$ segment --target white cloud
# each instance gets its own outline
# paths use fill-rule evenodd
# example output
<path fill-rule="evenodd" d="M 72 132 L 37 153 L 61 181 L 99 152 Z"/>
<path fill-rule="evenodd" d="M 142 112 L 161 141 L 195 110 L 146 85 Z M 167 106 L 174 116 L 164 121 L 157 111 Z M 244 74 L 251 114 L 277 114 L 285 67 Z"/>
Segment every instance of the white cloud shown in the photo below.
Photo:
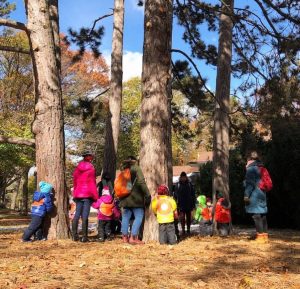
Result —
<path fill-rule="evenodd" d="M 141 77 L 142 71 L 142 53 L 138 52 L 128 51 L 124 51 L 123 58 L 123 80 L 124 82 L 134 77 Z M 108 66 L 110 67 L 111 63 L 111 56 L 109 51 L 104 51 L 102 55 L 103 55 Z"/>
<path fill-rule="evenodd" d="M 126 81 L 134 77 L 141 77 L 142 71 L 142 53 L 138 52 L 125 51 L 123 58 L 123 81 Z"/>

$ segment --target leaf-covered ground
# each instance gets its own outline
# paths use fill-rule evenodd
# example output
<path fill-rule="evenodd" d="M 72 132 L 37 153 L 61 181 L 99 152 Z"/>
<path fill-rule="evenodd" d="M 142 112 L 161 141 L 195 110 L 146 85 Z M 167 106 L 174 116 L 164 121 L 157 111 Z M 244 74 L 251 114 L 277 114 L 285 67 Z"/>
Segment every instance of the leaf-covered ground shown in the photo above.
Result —
<path fill-rule="evenodd" d="M 136 246 L 124 245 L 119 237 L 110 242 L 100 243 L 95 242 L 85 243 L 75 243 L 70 240 L 56 241 L 44 241 L 29 243 L 20 243 L 21 233 L 8 233 L 1 231 L 0 236 L 0 288 L 35 288 L 42 289 L 69 288 L 84 289 L 99 288 L 103 289 L 114 288 L 118 289 L 137 288 L 170 289 L 203 288 L 281 288 L 300 288 L 300 232 L 292 231 L 271 231 L 271 240 L 269 244 L 258 245 L 248 240 L 249 234 L 241 232 L 234 236 L 224 239 L 217 237 L 208 237 L 202 238 L 195 236 L 186 239 L 175 246 L 163 246 L 153 243 L 142 246 Z"/>

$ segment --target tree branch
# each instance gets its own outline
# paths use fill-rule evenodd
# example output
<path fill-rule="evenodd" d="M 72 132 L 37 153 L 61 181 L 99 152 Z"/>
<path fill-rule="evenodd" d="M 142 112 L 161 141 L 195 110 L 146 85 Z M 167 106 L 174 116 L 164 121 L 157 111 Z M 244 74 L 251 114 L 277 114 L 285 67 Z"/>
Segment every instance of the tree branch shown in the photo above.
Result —
<path fill-rule="evenodd" d="M 292 22 L 298 25 L 300 25 L 300 19 L 299 17 L 295 18 L 294 18 L 289 14 L 285 13 L 278 7 L 271 2 L 273 1 L 267 0 L 263 0 L 264 4 L 265 3 L 274 9 L 274 11 L 275 11 L 284 18 L 287 19 Z"/>
<path fill-rule="evenodd" d="M 197 73 L 203 85 L 203 86 L 210 95 L 215 99 L 215 96 L 213 92 L 211 92 L 211 91 L 206 85 L 204 80 L 201 75 L 201 74 L 193 60 L 184 52 L 182 50 L 176 49 L 171 49 L 171 52 L 176 52 L 181 54 L 185 56 L 193 66 Z"/>
<path fill-rule="evenodd" d="M 31 54 L 30 51 L 20 47 L 2 46 L 0 45 L 0 51 L 6 51 L 19 53 L 26 54 L 30 55 Z"/>
<path fill-rule="evenodd" d="M 95 27 L 97 23 L 98 22 L 103 19 L 114 15 L 113 13 L 109 13 L 111 14 L 107 14 L 100 17 L 95 20 L 94 21 L 93 25 L 90 31 L 90 35 L 91 34 Z"/>
<path fill-rule="evenodd" d="M 35 147 L 35 140 L 33 139 L 28 139 L 17 137 L 8 137 L 0 135 L 0 143 L 7 144 L 25 145 L 31 147 Z"/>
<path fill-rule="evenodd" d="M 28 30 L 27 26 L 24 23 L 8 19 L 0 18 L 0 26 L 5 26 L 10 27 L 16 29 L 22 30 L 27 32 Z"/>

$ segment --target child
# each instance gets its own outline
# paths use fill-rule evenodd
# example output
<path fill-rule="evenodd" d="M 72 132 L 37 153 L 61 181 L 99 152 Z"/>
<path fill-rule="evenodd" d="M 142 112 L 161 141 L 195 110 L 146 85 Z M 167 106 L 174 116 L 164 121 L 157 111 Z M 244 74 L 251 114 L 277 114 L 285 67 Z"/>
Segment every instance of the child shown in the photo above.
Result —
<path fill-rule="evenodd" d="M 229 235 L 229 233 L 231 218 L 230 202 L 224 198 L 223 198 L 222 194 L 219 193 L 217 197 L 217 201 L 215 211 L 215 220 L 217 223 L 217 228 L 219 232 L 220 236 L 224 237 Z"/>
<path fill-rule="evenodd" d="M 153 199 L 152 204 L 152 209 L 157 218 L 159 225 L 159 240 L 160 244 L 168 244 L 173 245 L 177 243 L 175 231 L 174 220 L 174 214 L 177 218 L 177 210 L 176 212 L 177 206 L 175 200 L 169 196 L 169 188 L 165 185 L 160 185 L 157 190 L 157 196 Z"/>
<path fill-rule="evenodd" d="M 204 195 L 199 195 L 197 198 L 197 202 L 195 215 L 194 218 L 197 222 L 197 223 L 201 221 L 202 219 L 203 221 L 202 213 L 203 209 L 207 207 L 206 204 L 206 196 Z"/>
<path fill-rule="evenodd" d="M 42 181 L 39 183 L 40 191 L 41 192 L 35 191 L 33 197 L 33 201 L 31 209 L 31 222 L 28 227 L 25 231 L 22 238 L 22 242 L 32 242 L 31 236 L 36 235 L 36 239 L 41 240 L 43 239 L 43 222 L 46 215 L 48 213 L 52 210 L 53 206 L 52 197 L 52 189 L 53 189 L 52 185 L 46 182 Z"/>
<path fill-rule="evenodd" d="M 207 236 L 212 234 L 212 205 L 211 200 L 210 198 L 206 198 L 206 196 L 202 196 L 201 200 L 202 206 L 201 214 L 199 224 L 199 228 L 200 236 Z"/>
<path fill-rule="evenodd" d="M 109 188 L 108 186 L 104 186 L 103 188 L 101 197 L 95 202 L 92 205 L 93 208 L 98 209 L 98 241 L 104 243 L 105 239 L 109 241 L 112 240 L 111 233 L 111 224 L 113 220 L 120 217 L 120 212 L 115 203 L 113 198 L 110 194 Z"/>

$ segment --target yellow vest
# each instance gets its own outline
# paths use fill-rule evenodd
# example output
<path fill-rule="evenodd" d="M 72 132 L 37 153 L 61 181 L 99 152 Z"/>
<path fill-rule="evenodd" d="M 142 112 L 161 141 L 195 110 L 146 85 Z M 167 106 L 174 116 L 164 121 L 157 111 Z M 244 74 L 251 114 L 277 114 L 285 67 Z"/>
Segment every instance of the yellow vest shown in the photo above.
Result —
<path fill-rule="evenodd" d="M 161 196 L 157 196 L 152 202 L 152 209 L 154 213 L 157 217 L 158 223 L 162 224 L 174 222 L 174 211 L 176 210 L 177 206 L 175 200 L 171 197 L 163 195 Z"/>

